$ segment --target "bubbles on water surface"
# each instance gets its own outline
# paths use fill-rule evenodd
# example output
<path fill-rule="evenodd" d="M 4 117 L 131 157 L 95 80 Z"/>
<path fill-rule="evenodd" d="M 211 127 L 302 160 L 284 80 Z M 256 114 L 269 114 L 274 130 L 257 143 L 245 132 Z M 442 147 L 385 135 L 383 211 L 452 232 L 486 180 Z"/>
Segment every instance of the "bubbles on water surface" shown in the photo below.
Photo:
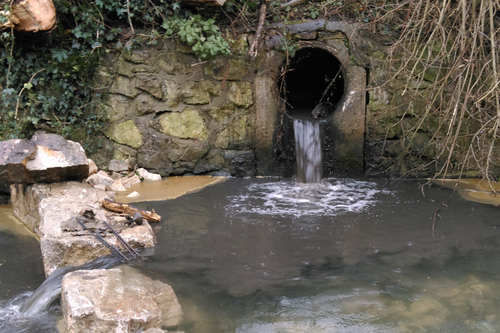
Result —
<path fill-rule="evenodd" d="M 46 312 L 30 315 L 20 312 L 21 305 L 34 293 L 32 292 L 27 292 L 18 295 L 9 300 L 4 300 L 0 301 L 0 332 L 5 333 L 27 333 L 36 332 L 45 333 L 54 332 L 54 328 L 59 317 L 60 316 L 53 313 Z"/>
<path fill-rule="evenodd" d="M 270 215 L 286 217 L 317 216 L 335 216 L 347 212 L 359 212 L 378 203 L 381 195 L 392 196 L 393 192 L 383 188 L 376 182 L 349 180 L 339 180 L 332 179 L 312 184 L 285 181 L 262 183 L 252 183 L 242 190 L 240 194 L 229 197 L 229 204 L 224 208 L 232 214 L 251 214 Z"/>

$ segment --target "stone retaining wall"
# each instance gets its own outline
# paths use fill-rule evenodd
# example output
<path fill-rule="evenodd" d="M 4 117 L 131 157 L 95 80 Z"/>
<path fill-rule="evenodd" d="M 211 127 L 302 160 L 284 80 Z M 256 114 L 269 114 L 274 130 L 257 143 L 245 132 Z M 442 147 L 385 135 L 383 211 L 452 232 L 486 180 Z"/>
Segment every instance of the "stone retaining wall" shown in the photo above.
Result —
<path fill-rule="evenodd" d="M 411 153 L 403 157 L 409 133 L 405 132 L 418 122 L 425 108 L 425 98 L 419 101 L 410 101 L 401 96 L 402 80 L 388 78 L 389 63 L 385 53 L 393 40 L 389 35 L 375 34 L 358 25 L 320 20 L 267 27 L 257 58 L 248 57 L 247 51 L 252 35 L 242 34 L 236 35 L 231 55 L 204 61 L 196 58 L 186 46 L 174 40 L 162 40 L 155 46 L 143 46 L 117 54 L 109 54 L 102 62 L 96 78 L 101 92 L 105 93 L 103 112 L 108 122 L 104 132 L 104 148 L 90 157 L 102 168 L 112 159 L 121 159 L 165 176 L 187 174 L 218 174 L 248 177 L 259 175 L 292 176 L 295 167 L 293 154 L 283 154 L 280 140 L 287 139 L 282 127 L 285 121 L 283 117 L 278 82 L 286 55 L 283 49 L 292 46 L 296 48 L 314 47 L 326 50 L 339 59 L 348 78 L 343 103 L 332 118 L 332 126 L 336 131 L 338 153 L 333 164 L 345 165 L 346 169 L 355 168 L 354 176 L 394 176 L 407 175 L 409 171 L 423 161 L 410 155 L 432 160 L 436 151 L 426 145 L 437 129 L 437 120 L 431 118 L 419 130 L 410 147 Z M 346 110 L 350 95 L 355 105 Z M 424 77 L 423 88 L 432 77 Z M 412 112 L 405 112 L 410 104 Z M 432 174 L 432 170 L 419 175 Z"/>

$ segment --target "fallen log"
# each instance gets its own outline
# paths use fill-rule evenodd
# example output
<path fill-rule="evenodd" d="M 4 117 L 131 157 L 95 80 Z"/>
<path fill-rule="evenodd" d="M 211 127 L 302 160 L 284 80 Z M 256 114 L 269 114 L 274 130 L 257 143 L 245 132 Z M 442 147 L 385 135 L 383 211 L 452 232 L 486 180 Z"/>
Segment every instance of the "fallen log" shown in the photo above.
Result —
<path fill-rule="evenodd" d="M 145 219 L 151 222 L 161 222 L 161 216 L 155 213 L 154 209 L 150 212 L 127 204 L 123 204 L 112 201 L 108 199 L 104 199 L 102 202 L 103 207 L 111 211 L 120 213 L 124 213 L 134 217 L 134 214 L 137 212 Z"/>
<path fill-rule="evenodd" d="M 16 0 L 11 3 L 11 8 L 7 11 L 0 11 L 0 16 L 3 16 L 7 19 L 6 23 L 0 24 L 0 29 L 13 27 L 19 31 L 28 31 L 32 32 L 47 31 L 53 28 L 56 22 L 56 11 L 52 0 Z"/>

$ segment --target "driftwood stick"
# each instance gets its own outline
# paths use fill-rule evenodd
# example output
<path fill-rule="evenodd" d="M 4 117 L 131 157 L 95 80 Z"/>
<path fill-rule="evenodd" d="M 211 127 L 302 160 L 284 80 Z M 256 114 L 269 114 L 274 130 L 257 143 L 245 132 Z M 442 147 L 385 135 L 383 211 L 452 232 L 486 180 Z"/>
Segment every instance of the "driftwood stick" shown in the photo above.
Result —
<path fill-rule="evenodd" d="M 140 213 L 144 219 L 153 222 L 161 222 L 161 216 L 155 213 L 153 209 L 150 213 L 150 211 L 143 210 L 139 208 L 126 204 L 118 203 L 105 198 L 102 202 L 103 207 L 111 211 L 121 213 L 129 214 L 132 218 L 136 212 Z"/>

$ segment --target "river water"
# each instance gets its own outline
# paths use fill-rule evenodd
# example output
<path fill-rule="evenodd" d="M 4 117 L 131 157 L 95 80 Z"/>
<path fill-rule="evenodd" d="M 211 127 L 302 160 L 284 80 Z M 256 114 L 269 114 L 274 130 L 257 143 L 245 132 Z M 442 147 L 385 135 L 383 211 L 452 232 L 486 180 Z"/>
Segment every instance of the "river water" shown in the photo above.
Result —
<path fill-rule="evenodd" d="M 494 332 L 500 332 L 500 210 L 496 207 L 466 201 L 451 190 L 437 187 L 422 187 L 416 182 L 397 182 L 329 179 L 317 184 L 301 184 L 290 180 L 264 179 L 231 179 L 173 200 L 135 203 L 140 207 L 154 210 L 163 217 L 162 223 L 153 225 L 158 241 L 154 254 L 140 264 L 145 274 L 171 284 L 178 296 L 185 315 L 181 329 L 187 333 L 256 332 Z M 1 293 L 3 312 L 20 296 L 30 292 L 22 281 L 9 294 Z M 3 279 L 15 280 L 19 273 L 1 266 Z M 8 318 L 15 318 L 15 309 L 0 320 L 0 328 L 7 327 Z M 41 279 L 38 273 L 28 272 L 34 280 Z M 57 313 L 57 306 L 50 311 Z"/>

